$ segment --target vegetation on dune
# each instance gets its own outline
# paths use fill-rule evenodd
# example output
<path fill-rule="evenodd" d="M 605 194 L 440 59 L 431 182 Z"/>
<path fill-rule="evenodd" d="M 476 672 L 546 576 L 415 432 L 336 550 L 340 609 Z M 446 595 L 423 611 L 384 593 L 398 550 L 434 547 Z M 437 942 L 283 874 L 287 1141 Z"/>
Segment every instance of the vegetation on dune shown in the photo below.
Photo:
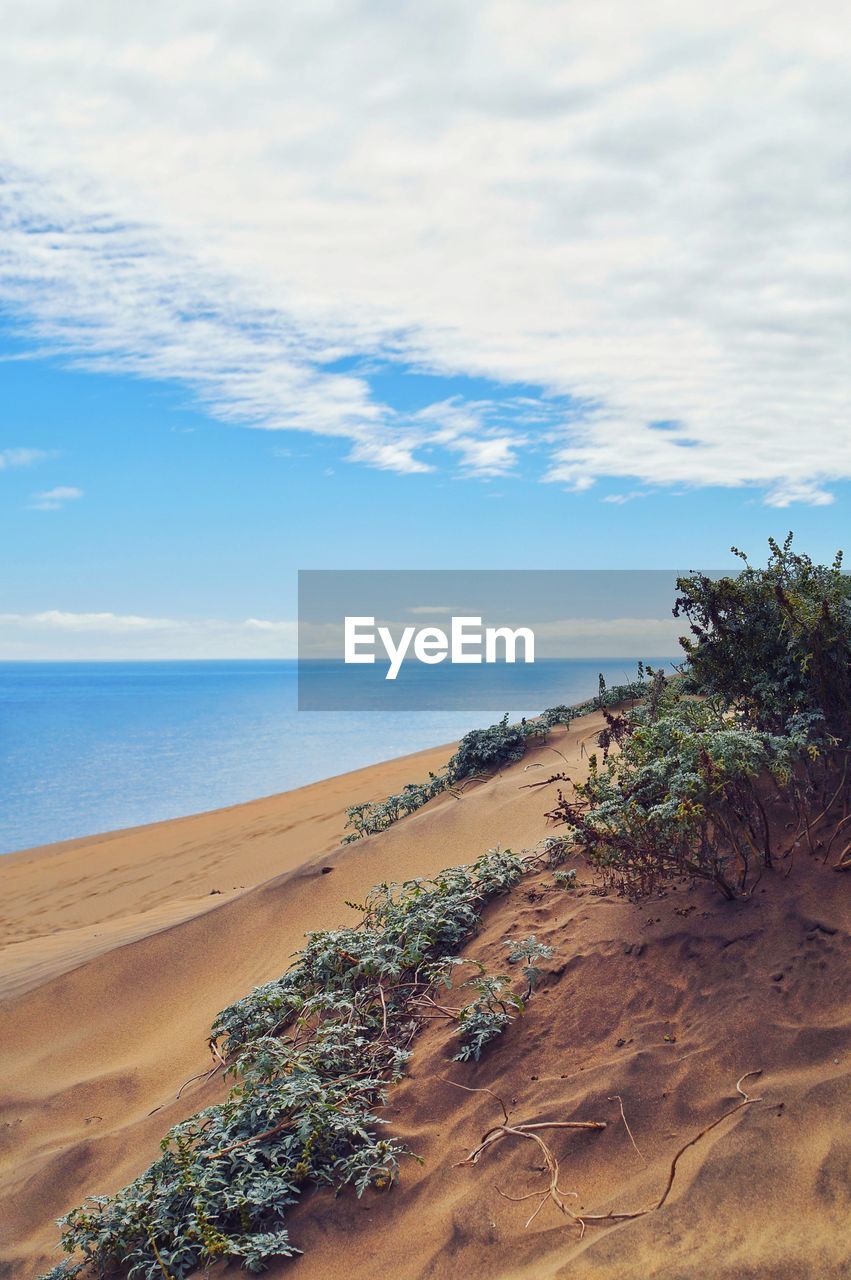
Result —
<path fill-rule="evenodd" d="M 233 1083 L 227 1099 L 177 1126 L 165 1137 L 158 1161 L 117 1196 L 93 1198 L 60 1221 L 67 1259 L 50 1273 L 52 1280 L 67 1280 L 80 1273 L 176 1280 L 225 1258 L 259 1272 L 270 1258 L 298 1253 L 286 1230 L 288 1211 L 310 1187 L 387 1187 L 408 1149 L 396 1138 L 381 1136 L 380 1106 L 404 1070 L 416 1033 L 430 1018 L 444 1017 L 455 1025 L 458 1061 L 475 1060 L 523 1009 L 553 951 L 534 937 L 506 939 L 507 963 L 520 969 L 523 987 L 515 991 L 509 976 L 482 971 L 460 982 L 460 950 L 475 933 L 487 902 L 512 890 L 526 870 L 552 866 L 556 885 L 570 891 L 576 872 L 559 868 L 571 853 L 584 855 L 605 882 L 632 898 L 658 891 L 672 876 L 709 882 L 729 898 L 752 889 L 757 875 L 800 843 L 827 859 L 838 841 L 837 871 L 851 867 L 848 761 L 851 720 L 851 596 L 839 559 L 825 568 L 792 551 L 791 538 L 771 545 L 769 564 L 717 582 L 696 574 L 679 580 L 675 612 L 690 622 L 682 679 L 641 668 L 637 683 L 606 690 L 579 708 L 553 708 L 535 721 L 499 724 L 467 734 L 442 773 L 387 800 L 349 810 L 350 840 L 382 830 L 442 791 L 522 757 L 528 740 L 591 710 L 603 710 L 606 722 L 586 778 L 561 791 L 549 817 L 565 830 L 522 858 L 499 850 L 428 880 L 378 886 L 360 908 L 363 919 L 356 927 L 312 933 L 288 972 L 226 1009 L 214 1023 L 210 1049 Z M 566 1211 L 558 1187 L 558 1165 L 537 1130 L 572 1126 L 570 1121 L 509 1126 L 506 1118 L 469 1157 L 471 1163 L 498 1138 L 512 1136 L 539 1143 L 551 1183 L 541 1195 Z M 580 1223 L 638 1217 L 665 1203 L 680 1151 L 659 1204 L 630 1213 L 571 1218 Z M 465 989 L 466 1004 L 449 1006 L 443 991 Z M 736 1110 L 753 1102 L 739 1083 Z M 572 1127 L 603 1128 L 596 1120 Z M 546 782 L 569 782 L 563 773 Z"/>
<path fill-rule="evenodd" d="M 782 545 L 772 540 L 767 568 L 746 567 L 740 575 L 715 581 L 700 573 L 679 579 L 675 613 L 688 619 L 692 634 L 681 641 L 687 655 L 686 678 L 670 685 L 658 678 L 642 704 L 618 716 L 607 715 L 602 761 L 592 756 L 589 777 L 564 794 L 548 816 L 569 828 L 567 839 L 612 883 L 632 897 L 651 893 L 675 875 L 710 880 L 729 898 L 747 890 L 755 872 L 772 863 L 772 818 L 791 816 L 797 827 L 792 843 L 801 838 L 814 850 L 814 827 L 827 821 L 836 837 L 848 819 L 848 761 L 851 724 L 851 587 L 841 571 L 841 555 L 827 568 L 793 551 L 791 534 Z M 845 867 L 846 846 L 837 865 Z"/>
<path fill-rule="evenodd" d="M 347 808 L 345 825 L 353 829 L 343 840 L 344 844 L 384 831 L 401 818 L 416 811 L 441 792 L 457 792 L 463 783 L 493 774 L 502 768 L 523 758 L 530 740 L 545 741 L 551 729 L 559 725 L 565 726 L 589 712 L 640 699 L 647 694 L 653 671 L 639 663 L 638 679 L 633 682 L 607 687 L 601 675 L 598 695 L 573 707 L 561 706 L 548 709 L 536 718 L 509 725 L 507 713 L 496 723 L 486 728 L 473 729 L 463 737 L 456 751 L 441 772 L 429 774 L 428 783 L 408 783 L 400 793 L 376 802 L 368 802 Z"/>
<path fill-rule="evenodd" d="M 94 1197 L 61 1220 L 63 1246 L 71 1256 L 50 1273 L 52 1280 L 65 1280 L 87 1270 L 99 1276 L 120 1273 L 149 1280 L 177 1280 L 221 1260 L 237 1260 L 249 1271 L 262 1271 L 269 1259 L 297 1254 L 286 1229 L 287 1214 L 309 1187 L 387 1188 L 394 1179 L 401 1156 L 412 1155 L 401 1141 L 381 1135 L 377 1109 L 385 1102 L 388 1088 L 401 1077 L 417 1032 L 429 1020 L 442 1016 L 454 1024 L 460 1043 L 457 1060 L 478 1059 L 483 1047 L 524 1008 L 524 997 L 512 991 L 509 977 L 476 971 L 472 978 L 453 983 L 459 967 L 467 963 L 455 954 L 476 930 L 486 903 L 512 889 L 528 866 L 554 865 L 561 846 L 550 841 L 544 854 L 524 860 L 508 851 L 491 851 L 471 865 L 449 869 L 433 879 L 380 885 L 369 894 L 358 926 L 312 933 L 288 972 L 225 1009 L 214 1022 L 210 1044 L 220 1066 L 234 1082 L 227 1099 L 174 1127 L 162 1142 L 162 1156 L 130 1185 L 112 1197 Z M 527 999 L 540 974 L 534 963 L 552 953 L 533 938 L 513 943 L 509 960 L 522 960 Z M 440 992 L 452 988 L 473 994 L 467 1005 L 447 1007 Z"/>
<path fill-rule="evenodd" d="M 592 755 L 587 780 L 577 782 L 569 794 L 562 792 L 549 817 L 569 827 L 569 840 L 607 880 L 634 898 L 656 891 L 667 878 L 685 876 L 712 881 L 729 899 L 746 889 L 754 864 L 770 865 L 772 832 L 762 793 L 765 778 L 789 785 L 800 750 L 808 741 L 761 733 L 731 721 L 718 699 L 695 701 L 667 689 L 654 710 L 643 706 L 621 717 L 613 731 L 620 750 L 607 753 L 602 762 Z"/>
<path fill-rule="evenodd" d="M 842 556 L 839 552 L 830 566 L 817 565 L 807 556 L 794 552 L 790 533 L 782 545 L 769 539 L 770 555 L 766 569 L 752 567 L 743 552 L 733 549 L 746 566 L 740 574 L 714 581 L 698 573 L 679 580 L 674 613 L 688 620 L 692 634 L 682 640 L 694 688 L 720 697 L 744 723 L 778 735 L 806 727 L 822 745 L 847 743 L 851 729 L 851 581 L 842 571 Z"/>

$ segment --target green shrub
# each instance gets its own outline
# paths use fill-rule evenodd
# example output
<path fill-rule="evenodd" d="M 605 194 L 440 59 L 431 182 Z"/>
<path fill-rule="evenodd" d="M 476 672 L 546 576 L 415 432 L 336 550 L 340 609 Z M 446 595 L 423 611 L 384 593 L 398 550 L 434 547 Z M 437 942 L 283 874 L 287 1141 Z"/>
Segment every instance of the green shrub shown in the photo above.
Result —
<path fill-rule="evenodd" d="M 577 873 L 575 869 L 569 870 L 556 870 L 553 875 L 554 883 L 560 888 L 571 890 L 577 887 Z"/>
<path fill-rule="evenodd" d="M 477 929 L 483 905 L 516 884 L 524 865 L 509 851 L 492 851 L 471 865 L 447 870 L 433 879 L 379 886 L 367 897 L 360 926 L 312 933 L 288 972 L 225 1009 L 214 1022 L 211 1042 L 235 1082 L 226 1100 L 175 1126 L 163 1141 L 161 1157 L 129 1186 L 112 1197 L 95 1196 L 61 1220 L 63 1246 L 70 1257 L 51 1272 L 52 1280 L 65 1280 L 86 1270 L 100 1277 L 117 1272 L 147 1280 L 179 1279 L 221 1260 L 239 1261 L 248 1271 L 261 1271 L 270 1258 L 297 1254 L 285 1228 L 289 1211 L 309 1187 L 386 1187 L 395 1177 L 401 1157 L 412 1154 L 399 1140 L 380 1136 L 379 1109 L 391 1084 L 402 1076 L 413 1036 L 434 1005 L 433 996 L 440 985 L 450 986 L 457 951 Z M 523 1003 L 495 979 L 479 976 L 472 1011 L 462 1010 L 457 1020 L 469 1056 L 475 1057 Z M 482 1015 L 504 1007 L 506 1022 L 488 1024 Z"/>
<path fill-rule="evenodd" d="M 845 744 L 851 735 L 851 584 L 841 569 L 841 552 L 829 566 L 816 565 L 808 556 L 793 552 L 791 532 L 782 545 L 770 539 L 770 554 L 766 568 L 751 567 L 744 554 L 733 548 L 746 566 L 740 574 L 715 581 L 697 573 L 680 579 L 674 613 L 689 620 L 691 635 L 682 640 L 695 689 L 717 695 L 751 725 L 776 734 L 784 733 L 794 717 L 808 720 L 810 727 Z"/>
<path fill-rule="evenodd" d="M 389 796 L 379 802 L 368 802 L 346 808 L 346 826 L 353 828 L 352 832 L 344 838 L 342 843 L 350 843 L 367 835 L 376 834 L 386 829 L 401 818 L 415 811 L 449 786 L 447 775 L 430 773 L 428 784 L 407 783 L 400 794 Z"/>
<path fill-rule="evenodd" d="M 454 1061 L 479 1060 L 483 1049 L 488 1043 L 502 1033 L 524 1007 L 523 999 L 511 991 L 509 979 L 502 975 L 482 975 L 471 983 L 477 993 L 477 998 L 461 1010 L 459 1015 L 457 1033 L 462 1042 L 462 1047 L 454 1056 Z"/>
<path fill-rule="evenodd" d="M 728 898 L 745 888 L 754 866 L 771 862 L 771 827 L 760 793 L 760 781 L 771 775 L 788 783 L 797 747 L 790 739 L 767 734 L 731 721 L 719 699 L 692 700 L 670 691 L 653 718 L 646 707 L 631 712 L 621 737 L 620 750 L 600 761 L 592 755 L 588 779 L 576 784 L 570 797 L 560 791 L 558 804 L 548 816 L 568 826 L 571 840 L 598 871 L 632 897 L 656 891 L 666 880 L 679 875 L 711 880 Z"/>
<path fill-rule="evenodd" d="M 475 729 L 467 733 L 462 739 L 457 750 L 450 759 L 447 769 L 450 784 L 455 784 L 468 778 L 496 771 L 506 764 L 519 761 L 525 753 L 527 734 L 524 730 L 525 723 L 509 726 L 507 712 L 499 722 L 484 729 Z"/>
<path fill-rule="evenodd" d="M 812 848 L 811 824 L 847 802 L 848 739 L 851 728 L 851 592 L 838 555 L 831 566 L 820 566 L 792 551 L 791 533 L 782 546 L 772 540 L 765 570 L 747 564 L 741 574 L 716 581 L 698 573 L 679 579 L 674 613 L 688 618 L 692 635 L 682 640 L 687 660 L 685 679 L 669 684 L 660 672 L 651 672 L 650 694 L 637 706 L 607 717 L 600 739 L 602 761 L 592 756 L 589 777 L 567 797 L 563 792 L 549 817 L 568 826 L 570 840 L 608 880 L 633 897 L 653 892 L 674 875 L 711 880 L 728 898 L 746 889 L 755 868 L 772 864 L 771 823 L 765 803 L 780 801 L 791 813 Z"/>
<path fill-rule="evenodd" d="M 509 949 L 508 961 L 512 964 L 522 963 L 522 972 L 527 984 L 526 999 L 530 997 L 541 975 L 541 971 L 534 961 L 551 958 L 555 954 L 553 948 L 545 944 L 538 942 L 534 934 L 522 939 L 506 939 L 504 943 Z"/>
<path fill-rule="evenodd" d="M 346 827 L 352 829 L 343 837 L 342 844 L 349 844 L 365 836 L 381 833 L 404 816 L 417 810 L 435 796 L 473 778 L 488 775 L 523 758 L 530 738 L 546 739 L 550 730 L 557 725 L 567 726 L 579 716 L 653 696 L 652 679 L 665 681 L 663 675 L 639 662 L 638 680 L 609 688 L 600 674 L 598 695 L 573 707 L 561 705 L 546 710 L 538 717 L 509 725 L 507 712 L 497 724 L 468 732 L 442 772 L 429 774 L 429 782 L 424 784 L 408 783 L 399 795 L 391 795 L 380 801 L 362 803 L 346 809 Z"/>

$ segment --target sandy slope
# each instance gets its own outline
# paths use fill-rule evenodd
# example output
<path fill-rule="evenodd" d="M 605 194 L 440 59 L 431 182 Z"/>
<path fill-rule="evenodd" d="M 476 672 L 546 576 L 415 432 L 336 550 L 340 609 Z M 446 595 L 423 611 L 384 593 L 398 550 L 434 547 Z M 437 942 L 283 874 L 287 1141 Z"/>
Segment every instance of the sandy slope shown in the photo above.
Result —
<path fill-rule="evenodd" d="M 790 877 L 767 875 L 751 900 L 730 906 L 705 891 L 681 892 L 640 907 L 589 892 L 558 893 L 545 875 L 491 909 L 471 951 L 498 967 L 505 935 L 534 932 L 557 948 L 542 990 L 524 1016 L 477 1066 L 449 1063 L 448 1029 L 435 1024 L 419 1040 L 410 1078 L 394 1092 L 389 1118 L 425 1158 L 387 1195 L 312 1197 L 293 1215 L 292 1232 L 306 1257 L 274 1268 L 272 1276 L 456 1280 L 470 1275 L 537 1280 L 559 1276 L 624 1280 L 761 1277 L 794 1280 L 851 1276 L 848 1194 L 851 1024 L 847 972 L 849 881 L 800 855 Z M 521 788 L 550 768 L 581 767 L 581 743 L 597 726 L 593 716 L 499 777 L 471 789 L 461 800 L 444 797 L 382 835 L 341 850 L 336 845 L 344 805 L 396 789 L 446 759 L 445 748 L 226 811 L 8 858 L 0 864 L 0 891 L 11 942 L 0 958 L 9 980 L 0 1010 L 2 1040 L 0 1214 L 6 1276 L 29 1277 L 54 1258 L 52 1218 L 89 1192 L 113 1190 L 151 1161 L 167 1125 L 217 1097 L 215 1087 L 192 1085 L 175 1101 L 180 1084 L 206 1065 L 204 1038 L 215 1012 L 255 984 L 281 972 L 304 931 L 352 918 L 342 900 L 359 898 L 371 884 L 469 860 L 491 845 L 530 846 L 546 832 L 544 792 Z M 527 1231 L 523 1225 L 536 1202 L 510 1203 L 495 1188 L 520 1196 L 541 1184 L 531 1143 L 500 1144 L 475 1168 L 452 1167 L 500 1115 L 492 1097 L 453 1089 L 444 1077 L 497 1091 L 516 1119 L 591 1118 L 610 1122 L 604 1133 L 556 1136 L 564 1189 L 576 1189 L 586 1211 L 643 1206 L 659 1195 L 676 1149 L 736 1100 L 734 1080 L 759 1066 L 761 1102 L 731 1117 L 682 1157 L 672 1195 L 662 1211 L 629 1223 L 590 1228 L 583 1239 L 548 1205 Z M 622 1095 L 641 1158 L 629 1143 L 613 1094 Z"/>
<path fill-rule="evenodd" d="M 0 859 L 0 997 L 17 992 L 103 952 L 215 907 L 253 885 L 299 867 L 316 854 L 338 849 L 345 808 L 366 798 L 382 796 L 442 765 L 453 748 L 440 747 L 323 781 L 287 793 L 207 813 L 12 854 Z"/>

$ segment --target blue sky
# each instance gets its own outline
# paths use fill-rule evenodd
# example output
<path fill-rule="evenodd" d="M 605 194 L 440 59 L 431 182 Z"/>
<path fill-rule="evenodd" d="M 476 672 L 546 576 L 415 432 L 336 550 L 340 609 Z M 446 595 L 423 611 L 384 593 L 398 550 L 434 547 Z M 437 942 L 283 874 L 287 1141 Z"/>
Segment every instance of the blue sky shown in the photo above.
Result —
<path fill-rule="evenodd" d="M 802 546 L 826 557 L 842 544 L 847 526 L 844 485 L 831 506 L 767 509 L 751 490 L 642 488 L 629 503 L 606 502 L 624 487 L 607 481 L 579 494 L 539 480 L 533 458 L 506 476 L 484 479 L 446 471 L 401 476 L 347 460 L 346 445 L 299 434 L 284 436 L 220 423 L 198 410 L 183 387 L 119 376 L 68 370 L 55 357 L 6 360 L 0 368 L 8 421 L 0 433 L 0 451 L 26 447 L 42 455 L 1 474 L 0 539 L 14 550 L 0 569 L 0 614 L 113 614 L 150 618 L 242 621 L 249 618 L 283 621 L 295 617 L 295 578 L 298 568 L 653 568 L 727 565 L 731 541 L 762 556 L 767 536 L 793 526 Z M 124 633 L 31 628 L 5 625 L 6 656 L 23 656 L 22 639 L 37 653 L 136 652 L 138 637 Z M 217 636 L 195 638 L 198 652 L 290 652 L 290 636 Z M 401 403 L 433 380 L 441 393 L 454 390 L 451 380 L 418 378 L 413 393 L 404 373 L 382 372 L 383 394 Z M 80 490 L 81 496 L 44 506 L 41 495 L 60 489 Z M 164 652 L 183 652 L 168 635 L 157 637 Z M 21 354 L 21 343 L 6 341 L 3 352 Z"/>
<path fill-rule="evenodd" d="M 297 568 L 524 568 L 724 566 L 731 541 L 762 556 L 767 536 L 791 529 L 811 554 L 829 557 L 844 541 L 851 466 L 847 340 L 851 331 L 846 50 L 833 7 L 803 19 L 797 4 L 671 7 L 611 0 L 595 6 L 539 0 L 534 24 L 520 0 L 390 6 L 335 0 L 299 7 L 184 4 L 180 14 L 159 0 L 132 14 L 71 2 L 46 20 L 30 6 L 14 3 L 0 65 L 0 539 L 0 657 L 269 654 L 292 651 Z"/>

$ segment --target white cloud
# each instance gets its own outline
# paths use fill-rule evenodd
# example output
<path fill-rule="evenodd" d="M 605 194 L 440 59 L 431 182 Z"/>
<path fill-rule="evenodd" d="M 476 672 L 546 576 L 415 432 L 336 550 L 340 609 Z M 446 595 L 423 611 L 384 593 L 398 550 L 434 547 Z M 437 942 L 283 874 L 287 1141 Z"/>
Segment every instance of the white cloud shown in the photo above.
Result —
<path fill-rule="evenodd" d="M 534 631 L 536 660 L 550 658 L 634 658 L 639 655 L 649 658 L 680 653 L 679 638 L 684 632 L 683 622 L 667 611 L 663 617 L 630 616 L 616 617 L 596 617 L 592 616 L 536 621 L 533 616 L 524 618 L 523 624 Z M 305 621 L 301 624 L 299 636 L 303 654 L 313 658 L 342 658 L 342 627 L 339 622 L 311 623 Z M 398 639 L 405 625 L 404 620 L 384 618 L 379 620 Z M 450 607 L 436 606 L 427 610 L 433 617 L 458 612 Z M 423 615 L 426 607 L 415 606 L 405 610 L 408 615 Z"/>
<path fill-rule="evenodd" d="M 411 615 L 418 616 L 433 616 L 444 615 L 449 616 L 455 613 L 464 612 L 450 605 L 421 605 L 409 607 L 406 612 Z"/>
<path fill-rule="evenodd" d="M 636 617 L 616 617 L 612 618 L 582 617 L 561 619 L 532 625 L 536 638 L 536 656 L 543 657 L 633 656 L 641 653 L 646 659 L 654 656 L 680 654 L 679 639 L 685 629 L 681 619 L 675 619 L 669 614 L 660 618 Z"/>
<path fill-rule="evenodd" d="M 766 495 L 765 500 L 767 505 L 778 508 L 785 508 L 795 503 L 804 503 L 817 506 L 823 506 L 833 504 L 834 496 L 815 482 L 802 480 L 783 482 L 777 485 Z"/>
<path fill-rule="evenodd" d="M 615 505 L 625 505 L 639 498 L 648 496 L 647 491 L 633 491 L 625 493 L 617 493 L 606 495 L 601 499 L 603 503 Z"/>
<path fill-rule="evenodd" d="M 243 620 L 199 619 L 180 619 L 117 614 L 113 612 L 73 612 L 53 609 L 34 613 L 0 613 L 0 659 L 26 658 L 30 660 L 248 658 L 272 658 L 295 657 L 297 649 L 297 624 L 293 621 L 277 621 L 251 618 Z"/>
<path fill-rule="evenodd" d="M 0 471 L 8 469 L 30 466 L 46 459 L 51 456 L 50 452 L 44 450 L 29 448 L 11 448 L 0 451 Z"/>
<path fill-rule="evenodd" d="M 428 1 L 418 6 L 331 0 L 282 7 L 263 0 L 240 6 L 158 0 L 131 9 L 73 0 L 53 10 L 9 0 L 0 53 L 0 154 L 6 174 L 0 193 L 0 296 L 49 345 L 88 365 L 185 382 L 222 420 L 340 437 L 361 463 L 411 474 L 444 465 L 447 449 L 465 472 L 502 475 L 525 449 L 547 448 L 546 479 L 582 491 L 604 476 L 641 484 L 758 486 L 773 504 L 829 502 L 831 481 L 851 478 L 849 330 L 851 313 L 847 122 L 851 99 L 848 13 L 835 1 L 678 5 L 659 0 Z M 493 404 L 445 402 L 424 413 L 401 414 L 374 398 L 365 375 L 333 370 L 342 356 L 405 359 L 423 369 L 539 386 L 504 424 Z M 570 414 L 557 409 L 560 396 L 574 397 Z"/>
<path fill-rule="evenodd" d="M 57 486 L 49 490 L 36 494 L 29 508 L 34 510 L 49 511 L 58 510 L 68 502 L 77 500 L 84 496 L 83 490 L 72 486 Z"/>
<path fill-rule="evenodd" d="M 124 634 L 142 631 L 169 631 L 177 629 L 182 625 L 173 620 L 132 615 L 117 615 L 110 612 L 80 613 L 57 610 L 47 610 L 39 613 L 29 614 L 0 614 L 0 623 L 13 626 L 29 626 L 37 630 L 107 635 Z"/>

